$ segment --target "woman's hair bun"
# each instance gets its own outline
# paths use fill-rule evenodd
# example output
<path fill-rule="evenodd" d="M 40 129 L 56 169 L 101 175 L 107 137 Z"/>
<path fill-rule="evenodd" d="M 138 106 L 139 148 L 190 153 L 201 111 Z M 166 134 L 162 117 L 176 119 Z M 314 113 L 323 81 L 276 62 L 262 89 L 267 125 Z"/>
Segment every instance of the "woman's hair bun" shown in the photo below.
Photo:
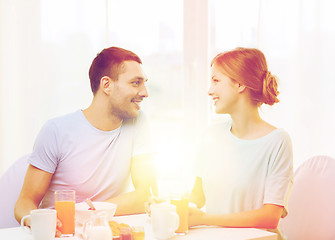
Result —
<path fill-rule="evenodd" d="M 276 76 L 272 75 L 270 71 L 266 71 L 264 75 L 263 84 L 263 101 L 265 104 L 272 105 L 275 103 L 278 103 L 279 101 L 277 97 L 279 93 L 278 89 L 278 85 Z"/>

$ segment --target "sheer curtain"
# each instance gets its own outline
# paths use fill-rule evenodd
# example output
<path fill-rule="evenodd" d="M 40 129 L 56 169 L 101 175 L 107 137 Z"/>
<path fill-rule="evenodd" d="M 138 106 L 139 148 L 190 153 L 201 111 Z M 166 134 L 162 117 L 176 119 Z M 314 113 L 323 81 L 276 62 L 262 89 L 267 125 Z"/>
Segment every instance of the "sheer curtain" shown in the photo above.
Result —
<path fill-rule="evenodd" d="M 335 29 L 333 25 L 335 19 L 333 2 L 329 0 L 300 0 L 290 1 L 286 0 L 279 2 L 261 1 L 260 13 L 259 45 L 270 57 L 271 67 L 281 80 L 282 103 L 274 113 L 269 115 L 276 123 L 285 127 L 291 134 L 293 142 L 295 162 L 295 168 L 313 155 L 323 154 L 335 156 L 335 150 L 333 140 L 335 133 L 335 111 L 333 105 L 335 101 L 335 85 L 332 62 L 335 56 Z"/>
<path fill-rule="evenodd" d="M 92 98 L 88 76 L 88 69 L 93 58 L 106 44 L 106 4 L 105 0 L 59 0 L 55 1 L 37 0 L 0 0 L 0 7 L 0 81 L 0 114 L 1 118 L 0 153 L 0 174 L 12 164 L 19 157 L 32 151 L 35 139 L 41 127 L 48 119 L 68 113 L 88 106 Z"/>
<path fill-rule="evenodd" d="M 291 135 L 294 147 L 295 167 L 312 155 L 321 154 L 335 155 L 331 140 L 335 132 L 335 112 L 333 108 L 335 84 L 332 72 L 335 53 L 334 7 L 331 0 L 238 0 L 234 1 L 218 0 L 176 0 L 170 1 L 144 0 L 140 1 L 130 0 L 121 1 L 111 0 L 0 0 L 0 175 L 19 157 L 31 151 L 37 134 L 42 126 L 50 118 L 88 107 L 92 97 L 89 86 L 88 69 L 93 58 L 103 48 L 114 45 L 130 49 L 139 54 L 143 60 L 143 66 L 149 78 L 148 87 L 150 97 L 144 102 L 143 107 L 151 119 L 154 137 L 157 143 L 159 168 L 163 181 L 178 180 L 184 168 L 192 164 L 195 139 L 203 126 L 223 116 L 214 115 L 207 93 L 209 62 L 216 53 L 238 46 L 258 47 L 265 53 L 271 72 L 280 78 L 280 103 L 272 107 L 262 107 L 262 116 L 276 126 L 285 128 Z"/>
<path fill-rule="evenodd" d="M 270 107 L 263 106 L 261 111 L 264 118 L 278 127 L 283 127 L 290 133 L 293 143 L 295 168 L 311 156 L 319 154 L 327 154 L 335 157 L 335 150 L 332 140 L 335 134 L 335 111 L 333 105 L 335 98 L 335 85 L 332 62 L 335 56 L 335 29 L 333 25 L 335 19 L 333 2 L 329 0 L 286 0 L 282 1 L 268 0 L 238 0 L 233 3 L 231 1 L 211 0 L 211 34 L 210 54 L 212 58 L 218 52 L 231 49 L 237 46 L 256 47 L 261 49 L 267 58 L 270 71 L 279 78 L 280 103 Z M 211 122 L 218 117 L 211 113 Z"/>

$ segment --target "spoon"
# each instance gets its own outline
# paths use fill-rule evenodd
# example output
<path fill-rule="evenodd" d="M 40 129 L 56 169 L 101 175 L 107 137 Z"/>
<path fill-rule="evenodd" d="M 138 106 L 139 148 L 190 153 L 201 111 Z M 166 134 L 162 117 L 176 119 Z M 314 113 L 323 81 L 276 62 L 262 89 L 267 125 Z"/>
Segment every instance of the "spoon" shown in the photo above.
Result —
<path fill-rule="evenodd" d="M 84 201 L 89 205 L 90 209 L 88 210 L 96 210 L 96 209 L 93 204 L 91 200 L 88 198 Z"/>

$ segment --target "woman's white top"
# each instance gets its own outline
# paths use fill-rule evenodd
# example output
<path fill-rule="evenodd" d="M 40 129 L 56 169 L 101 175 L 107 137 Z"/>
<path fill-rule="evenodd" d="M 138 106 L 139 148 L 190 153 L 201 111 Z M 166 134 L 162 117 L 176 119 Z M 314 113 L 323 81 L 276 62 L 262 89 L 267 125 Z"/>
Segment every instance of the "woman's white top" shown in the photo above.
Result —
<path fill-rule="evenodd" d="M 231 120 L 210 127 L 203 139 L 198 158 L 197 168 L 198 176 L 202 178 L 204 192 L 206 200 L 206 212 L 213 214 L 225 214 L 241 212 L 260 208 L 265 204 L 272 204 L 285 206 L 289 188 L 293 180 L 292 147 L 291 141 L 287 132 L 282 129 L 276 129 L 265 136 L 254 140 L 247 140 L 239 139 L 231 133 Z"/>

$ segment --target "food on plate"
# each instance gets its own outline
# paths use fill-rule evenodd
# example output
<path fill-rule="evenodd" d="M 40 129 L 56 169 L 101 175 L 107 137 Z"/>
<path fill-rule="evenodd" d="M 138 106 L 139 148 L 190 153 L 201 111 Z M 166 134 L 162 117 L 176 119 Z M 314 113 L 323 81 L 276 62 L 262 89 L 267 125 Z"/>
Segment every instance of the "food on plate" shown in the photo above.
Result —
<path fill-rule="evenodd" d="M 114 237 L 115 236 L 119 236 L 120 234 L 120 228 L 125 227 L 131 227 L 127 224 L 123 223 L 118 223 L 115 221 L 109 221 L 109 225 L 112 231 Z"/>

